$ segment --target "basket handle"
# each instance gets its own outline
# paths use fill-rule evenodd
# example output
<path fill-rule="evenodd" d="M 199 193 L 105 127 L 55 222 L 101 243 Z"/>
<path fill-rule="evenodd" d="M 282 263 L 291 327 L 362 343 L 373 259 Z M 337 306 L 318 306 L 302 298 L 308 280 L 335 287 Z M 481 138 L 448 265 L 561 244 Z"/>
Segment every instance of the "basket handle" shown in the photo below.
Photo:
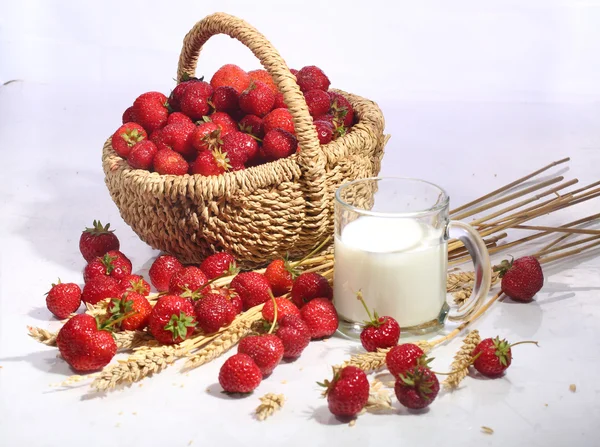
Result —
<path fill-rule="evenodd" d="M 321 152 L 317 134 L 304 97 L 284 60 L 270 42 L 257 30 L 242 19 L 223 13 L 214 13 L 197 22 L 184 38 L 183 47 L 179 59 L 177 77 L 179 83 L 185 74 L 194 76 L 199 55 L 203 46 L 209 38 L 217 34 L 225 34 L 239 41 L 250 49 L 273 79 L 283 96 L 284 101 L 293 117 L 295 132 L 301 149 L 298 155 L 298 162 L 306 177 L 305 181 L 314 181 L 321 177 L 324 171 L 324 157 Z"/>

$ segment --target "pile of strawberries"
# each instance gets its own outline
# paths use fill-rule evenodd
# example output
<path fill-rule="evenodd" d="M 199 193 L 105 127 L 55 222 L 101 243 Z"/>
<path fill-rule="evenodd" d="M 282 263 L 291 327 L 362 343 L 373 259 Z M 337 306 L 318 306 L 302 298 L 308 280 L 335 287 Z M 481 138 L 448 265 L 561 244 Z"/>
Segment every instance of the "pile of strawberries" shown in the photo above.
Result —
<path fill-rule="evenodd" d="M 158 256 L 149 269 L 149 283 L 141 276 L 132 274 L 132 263 L 120 250 L 119 240 L 109 226 L 94 221 L 93 227 L 85 229 L 80 238 L 80 251 L 88 263 L 83 270 L 84 290 L 74 283 L 55 283 L 47 295 L 47 307 L 57 318 L 65 319 L 78 310 L 82 302 L 93 305 L 110 298 L 106 317 L 99 319 L 84 313 L 72 316 L 58 332 L 57 345 L 63 358 L 77 371 L 83 372 L 101 369 L 111 361 L 118 349 L 112 333 L 123 330 L 146 330 L 161 344 L 180 343 L 198 331 L 209 334 L 229 325 L 240 313 L 263 303 L 262 316 L 264 320 L 255 325 L 256 335 L 247 336 L 239 344 L 238 353 L 225 362 L 219 375 L 219 381 L 226 392 L 247 393 L 255 389 L 263 378 L 270 374 L 282 359 L 298 358 L 311 340 L 329 337 L 338 329 L 338 316 L 332 303 L 333 293 L 327 279 L 315 273 L 299 273 L 290 262 L 279 258 L 270 263 L 264 274 L 253 272 L 240 272 L 232 255 L 222 252 L 208 256 L 200 265 L 184 265 L 171 255 Z M 214 279 L 229 275 L 235 275 L 229 287 L 214 287 Z M 150 282 L 161 295 L 153 306 L 148 298 L 151 289 Z"/>
<path fill-rule="evenodd" d="M 132 168 L 149 170 L 162 174 L 181 175 L 185 174 L 216 175 L 247 168 L 290 156 L 299 150 L 292 117 L 271 76 L 264 70 L 245 71 L 236 65 L 229 64 L 222 67 L 214 74 L 209 83 L 197 78 L 190 78 L 178 84 L 168 97 L 156 91 L 141 94 L 123 114 L 122 125 L 112 136 L 112 147 L 119 156 L 126 159 Z M 329 91 L 330 81 L 323 71 L 315 66 L 307 66 L 298 71 L 291 69 L 304 96 L 321 144 L 326 144 L 347 132 L 354 122 L 354 111 L 348 100 L 342 95 Z"/>

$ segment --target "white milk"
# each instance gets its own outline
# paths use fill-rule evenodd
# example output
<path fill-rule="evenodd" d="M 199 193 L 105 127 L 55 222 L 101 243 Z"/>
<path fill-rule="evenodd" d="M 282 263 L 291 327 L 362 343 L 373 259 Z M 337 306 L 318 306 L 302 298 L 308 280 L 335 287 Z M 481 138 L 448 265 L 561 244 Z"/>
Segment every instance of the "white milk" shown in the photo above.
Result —
<path fill-rule="evenodd" d="M 440 231 L 413 219 L 385 218 L 362 216 L 346 225 L 340 238 L 335 239 L 334 300 L 338 313 L 345 319 L 356 322 L 364 321 L 367 317 L 365 310 L 356 297 L 356 292 L 360 289 L 369 308 L 377 310 L 380 316 L 387 315 L 396 319 L 402 328 L 420 325 L 438 318 L 446 298 L 447 246 L 445 242 L 440 243 Z"/>

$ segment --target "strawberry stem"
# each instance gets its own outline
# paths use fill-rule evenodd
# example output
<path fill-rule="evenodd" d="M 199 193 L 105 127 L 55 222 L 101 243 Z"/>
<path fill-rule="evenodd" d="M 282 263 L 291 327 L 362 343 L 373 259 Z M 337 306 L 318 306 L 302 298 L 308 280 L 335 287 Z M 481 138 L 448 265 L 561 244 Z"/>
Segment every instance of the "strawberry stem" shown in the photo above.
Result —
<path fill-rule="evenodd" d="M 509 348 L 511 348 L 517 345 L 522 344 L 535 344 L 538 348 L 539 346 L 539 345 L 537 341 L 519 341 L 521 342 L 514 343 L 509 346 Z"/>
<path fill-rule="evenodd" d="M 365 302 L 362 294 L 362 290 L 358 289 L 360 290 L 357 293 L 357 299 L 361 302 L 367 313 L 370 321 L 373 321 L 373 319 L 372 315 L 367 306 Z"/>
<path fill-rule="evenodd" d="M 306 261 L 317 253 L 328 243 L 331 238 L 329 235 L 323 242 L 318 245 L 309 253 L 300 260 L 293 264 L 293 268 L 297 267 Z"/>
<path fill-rule="evenodd" d="M 268 332 L 268 334 L 272 334 L 275 328 L 277 322 L 278 316 L 278 307 L 274 296 L 271 292 L 270 294 L 271 300 L 273 304 L 274 308 L 274 312 L 273 321 L 270 328 Z"/>
<path fill-rule="evenodd" d="M 138 313 L 138 311 L 136 310 L 120 316 L 119 318 L 114 319 L 110 319 L 101 324 L 98 329 L 101 330 L 110 330 L 112 327 L 126 319 Z"/>

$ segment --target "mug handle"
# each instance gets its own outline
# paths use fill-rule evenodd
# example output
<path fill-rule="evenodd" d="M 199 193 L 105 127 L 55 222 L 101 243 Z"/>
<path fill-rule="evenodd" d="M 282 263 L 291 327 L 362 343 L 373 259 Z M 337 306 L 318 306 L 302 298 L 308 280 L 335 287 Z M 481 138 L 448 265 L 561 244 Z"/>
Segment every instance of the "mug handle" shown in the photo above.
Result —
<path fill-rule="evenodd" d="M 475 274 L 474 284 L 471 295 L 459 310 L 449 313 L 448 318 L 451 321 L 461 321 L 467 319 L 473 312 L 479 308 L 487 296 L 491 286 L 491 267 L 488 250 L 483 240 L 477 231 L 469 224 L 458 221 L 450 221 L 448 224 L 448 233 L 450 238 L 460 240 L 466 248 L 473 261 Z"/>

